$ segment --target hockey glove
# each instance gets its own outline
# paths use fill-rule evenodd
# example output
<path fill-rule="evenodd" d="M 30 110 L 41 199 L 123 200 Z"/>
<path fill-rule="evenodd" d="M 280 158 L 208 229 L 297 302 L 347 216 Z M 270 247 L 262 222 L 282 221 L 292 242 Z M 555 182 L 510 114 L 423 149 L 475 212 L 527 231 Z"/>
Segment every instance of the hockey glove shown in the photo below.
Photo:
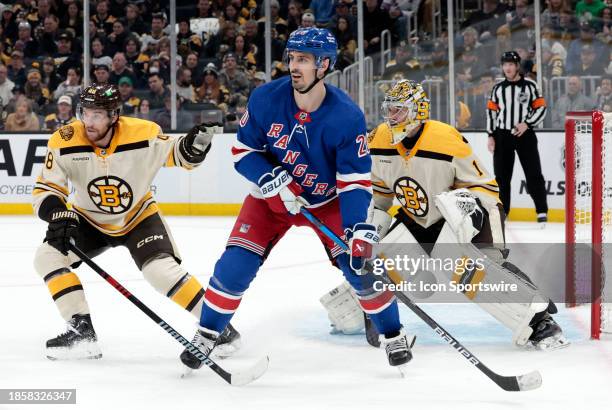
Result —
<path fill-rule="evenodd" d="M 79 216 L 73 211 L 65 209 L 56 209 L 50 213 L 49 223 L 45 238 L 49 245 L 53 247 L 65 255 L 67 255 L 70 243 L 70 239 L 75 237 L 77 235 L 79 227 Z"/>
<path fill-rule="evenodd" d="M 307 201 L 299 196 L 303 191 L 302 187 L 296 182 L 293 179 L 282 167 L 278 166 L 269 173 L 264 174 L 260 179 L 258 184 L 262 194 L 272 211 L 278 213 L 284 213 L 288 212 L 293 215 L 299 214 L 302 205 L 308 205 Z"/>
<path fill-rule="evenodd" d="M 363 268 L 367 259 L 371 258 L 373 245 L 379 243 L 379 236 L 374 225 L 366 223 L 358 223 L 351 229 L 346 229 L 345 233 L 349 248 L 350 254 L 350 265 L 357 275 L 361 275 L 367 273 Z"/>
<path fill-rule="evenodd" d="M 474 237 L 479 233 L 484 224 L 485 212 L 482 208 L 480 202 L 469 190 L 463 188 L 438 194 L 435 199 L 435 204 L 456 235 L 460 243 L 470 243 Z"/>
<path fill-rule="evenodd" d="M 203 123 L 193 127 L 182 140 L 180 146 L 181 152 L 189 162 L 195 163 L 202 162 L 210 149 L 211 141 L 214 135 L 223 132 L 222 124 L 218 123 Z"/>

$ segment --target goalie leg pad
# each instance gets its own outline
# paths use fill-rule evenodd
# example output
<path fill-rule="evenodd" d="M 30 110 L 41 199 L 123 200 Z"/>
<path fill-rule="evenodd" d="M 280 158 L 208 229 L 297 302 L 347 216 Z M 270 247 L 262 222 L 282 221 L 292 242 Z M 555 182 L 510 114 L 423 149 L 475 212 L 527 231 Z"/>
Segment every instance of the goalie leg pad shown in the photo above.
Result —
<path fill-rule="evenodd" d="M 454 273 L 453 280 L 459 283 L 467 283 L 498 284 L 503 283 L 516 285 L 517 290 L 512 292 L 472 292 L 464 295 L 485 310 L 513 332 L 513 343 L 521 346 L 526 344 L 533 330 L 529 325 L 535 315 L 539 312 L 545 311 L 548 307 L 548 298 L 544 297 L 524 273 L 518 274 L 499 263 L 503 259 L 499 249 L 494 247 L 482 249 L 478 248 L 472 244 L 463 244 L 454 246 L 449 244 L 437 244 L 432 253 L 432 257 L 440 257 L 457 259 L 466 258 L 481 261 L 484 267 L 481 272 L 476 272 L 467 270 L 460 275 Z"/>
<path fill-rule="evenodd" d="M 320 298 L 320 302 L 327 311 L 329 319 L 331 323 L 332 329 L 331 333 L 355 334 L 359 333 L 363 330 L 365 325 L 364 320 L 364 315 L 357 298 L 349 283 L 345 281 L 327 293 Z"/>
<path fill-rule="evenodd" d="M 519 289 L 511 294 L 500 292 L 478 292 L 469 296 L 470 300 L 476 303 L 513 332 L 513 343 L 525 346 L 533 330 L 529 325 L 535 314 L 548 308 L 548 299 L 542 296 L 534 285 L 527 280 L 525 274 L 520 275 L 502 266 L 504 259 L 500 249 L 493 247 L 480 249 L 472 244 L 458 245 L 457 237 L 448 223 L 445 223 L 434 247 L 429 257 L 436 259 L 455 259 L 469 258 L 473 260 L 482 259 L 486 262 L 480 283 L 501 283 L 516 284 Z M 383 250 L 385 257 L 391 259 L 398 255 L 416 259 L 428 256 L 403 224 L 396 224 L 375 249 L 378 256 Z M 417 283 L 425 282 L 449 283 L 454 272 L 437 269 L 429 271 L 421 270 L 411 275 L 403 271 L 395 271 L 404 281 Z M 432 295 L 427 293 L 403 291 L 415 301 L 463 302 L 467 295 L 445 293 Z M 457 280 L 467 279 L 460 276 Z M 435 299 L 438 295 L 442 299 Z"/>
<path fill-rule="evenodd" d="M 371 273 L 363 275 L 356 275 L 350 267 L 348 254 L 344 253 L 337 257 L 336 261 L 343 273 L 345 278 L 354 290 L 363 312 L 369 314 L 377 329 L 381 333 L 394 332 L 400 330 L 399 314 L 394 294 L 387 290 L 377 290 L 374 283 L 379 279 Z"/>

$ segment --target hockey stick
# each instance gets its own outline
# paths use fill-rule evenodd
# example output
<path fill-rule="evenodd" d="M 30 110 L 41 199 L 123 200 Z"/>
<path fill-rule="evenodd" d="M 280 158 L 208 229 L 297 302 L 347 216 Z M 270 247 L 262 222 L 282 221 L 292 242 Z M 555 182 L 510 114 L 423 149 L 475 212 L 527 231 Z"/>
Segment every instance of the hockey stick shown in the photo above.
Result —
<path fill-rule="evenodd" d="M 541 386 L 542 380 L 541 375 L 537 370 L 523 375 L 515 376 L 502 376 L 494 372 L 485 365 L 456 339 L 447 331 L 443 328 L 431 317 L 417 305 L 406 295 L 399 291 L 394 291 L 395 295 L 410 309 L 431 328 L 445 341 L 458 351 L 458 353 L 488 377 L 501 388 L 507 391 L 524 391 L 536 389 Z M 302 214 L 322 232 L 346 252 L 350 251 L 347 244 L 309 211 L 309 210 L 302 206 L 301 210 Z M 381 275 L 385 283 L 390 284 L 398 284 L 402 281 L 397 272 L 391 271 Z"/>
<path fill-rule="evenodd" d="M 177 331 L 130 292 L 94 262 L 83 252 L 75 245 L 71 243 L 70 250 L 74 253 L 93 270 L 110 284 L 137 307 L 200 360 L 228 383 L 235 386 L 245 385 L 261 377 L 268 367 L 269 359 L 267 356 L 263 358 L 252 367 L 244 371 L 236 373 L 229 373 L 221 367 L 185 338 Z"/>

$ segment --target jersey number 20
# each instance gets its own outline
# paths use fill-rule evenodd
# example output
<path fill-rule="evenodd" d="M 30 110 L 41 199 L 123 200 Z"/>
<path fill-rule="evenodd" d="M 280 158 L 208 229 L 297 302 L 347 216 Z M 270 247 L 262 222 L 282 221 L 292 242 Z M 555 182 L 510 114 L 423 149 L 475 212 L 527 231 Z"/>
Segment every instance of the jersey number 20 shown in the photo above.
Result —
<path fill-rule="evenodd" d="M 355 141 L 359 144 L 358 157 L 363 157 L 369 154 L 368 144 L 367 143 L 367 139 L 365 135 L 358 135 Z"/>

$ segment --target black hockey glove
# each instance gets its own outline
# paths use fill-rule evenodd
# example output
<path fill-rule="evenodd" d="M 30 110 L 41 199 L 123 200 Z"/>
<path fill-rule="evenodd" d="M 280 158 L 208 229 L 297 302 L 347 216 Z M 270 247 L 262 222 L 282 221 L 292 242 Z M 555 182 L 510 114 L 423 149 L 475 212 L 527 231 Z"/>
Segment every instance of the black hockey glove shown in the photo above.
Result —
<path fill-rule="evenodd" d="M 194 126 L 180 142 L 180 149 L 185 159 L 192 163 L 198 163 L 203 161 L 211 146 L 211 141 L 213 136 L 223 132 L 222 124 L 216 122 L 214 123 L 204 123 Z"/>
<path fill-rule="evenodd" d="M 63 209 L 58 209 L 50 212 L 50 220 L 46 234 L 45 239 L 50 245 L 65 255 L 67 255 L 70 243 L 70 239 L 75 237 L 77 235 L 79 227 L 79 217 L 74 211 Z"/>

